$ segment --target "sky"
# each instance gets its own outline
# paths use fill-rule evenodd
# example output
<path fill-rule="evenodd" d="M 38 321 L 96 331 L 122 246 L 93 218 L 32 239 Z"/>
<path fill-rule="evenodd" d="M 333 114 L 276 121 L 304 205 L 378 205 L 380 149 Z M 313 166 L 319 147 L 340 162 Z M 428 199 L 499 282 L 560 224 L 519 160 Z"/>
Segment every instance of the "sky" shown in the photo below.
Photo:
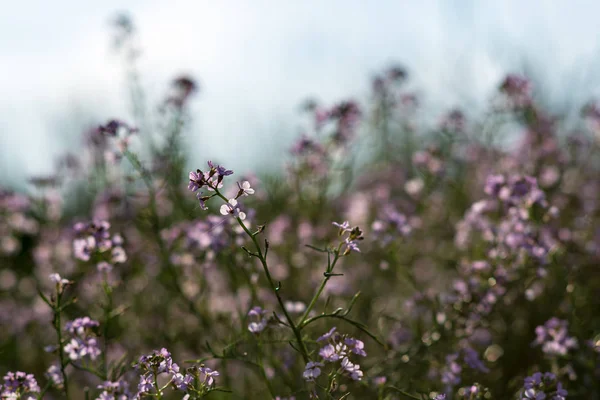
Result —
<path fill-rule="evenodd" d="M 140 64 L 143 84 L 152 100 L 159 101 L 173 77 L 185 72 L 198 78 L 202 90 L 192 104 L 193 124 L 189 138 L 191 153 L 222 161 L 233 168 L 272 166 L 298 132 L 295 122 L 299 103 L 307 97 L 315 97 L 328 104 L 347 98 L 366 99 L 371 76 L 391 64 L 403 64 L 409 72 L 412 85 L 432 111 L 459 105 L 474 114 L 483 107 L 506 72 L 536 71 L 539 89 L 551 105 L 578 104 L 600 93 L 600 53 L 597 17 L 600 13 L 600 2 L 578 0 L 524 1 L 352 1 L 323 0 L 283 1 L 210 1 L 198 0 L 140 1 L 22 0 L 4 4 L 0 19 L 0 121 L 0 184 L 14 184 L 28 176 L 51 173 L 54 159 L 67 149 L 78 150 L 76 134 L 90 124 L 130 116 L 123 64 L 112 48 L 110 20 L 120 12 L 127 12 L 135 22 L 143 52 Z"/>

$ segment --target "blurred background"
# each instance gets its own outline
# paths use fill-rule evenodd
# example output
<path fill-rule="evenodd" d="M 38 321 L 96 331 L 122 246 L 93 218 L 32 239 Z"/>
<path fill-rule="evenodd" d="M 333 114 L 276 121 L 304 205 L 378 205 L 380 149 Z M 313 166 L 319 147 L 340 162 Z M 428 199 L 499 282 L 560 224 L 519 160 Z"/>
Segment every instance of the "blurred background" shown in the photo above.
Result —
<path fill-rule="evenodd" d="M 304 1 L 300 2 L 248 1 L 215 2 L 201 1 L 124 1 L 26 0 L 4 4 L 0 24 L 0 185 L 25 190 L 24 178 L 51 172 L 56 158 L 66 150 L 77 152 L 82 132 L 111 118 L 133 119 L 124 58 L 115 52 L 112 21 L 123 12 L 135 22 L 139 53 L 136 62 L 149 111 L 165 97 L 172 78 L 184 73 L 197 78 L 201 90 L 190 105 L 193 120 L 188 133 L 192 165 L 210 156 L 237 170 L 264 169 L 281 164 L 272 154 L 284 154 L 299 131 L 298 110 L 304 98 L 315 98 L 328 104 L 350 96 L 361 102 L 367 99 L 372 75 L 386 66 L 400 64 L 408 71 L 412 88 L 419 96 L 425 123 L 437 123 L 443 110 L 458 106 L 469 116 L 483 111 L 490 96 L 508 71 L 531 77 L 538 100 L 562 117 L 578 112 L 584 102 L 597 96 L 600 86 L 597 16 L 600 4 L 592 1 L 505 1 L 499 2 L 445 1 Z"/>

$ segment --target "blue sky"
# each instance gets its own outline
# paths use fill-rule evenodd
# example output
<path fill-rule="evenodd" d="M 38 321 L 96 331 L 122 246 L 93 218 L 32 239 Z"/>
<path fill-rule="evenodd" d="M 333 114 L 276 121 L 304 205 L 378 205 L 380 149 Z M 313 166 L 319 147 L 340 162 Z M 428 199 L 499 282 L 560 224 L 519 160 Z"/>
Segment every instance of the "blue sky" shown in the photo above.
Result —
<path fill-rule="evenodd" d="M 90 121 L 129 116 L 121 61 L 111 52 L 109 20 L 119 11 L 127 11 L 135 18 L 144 52 L 141 64 L 144 84 L 152 98 L 160 99 L 173 75 L 183 72 L 198 76 L 203 88 L 193 107 L 195 120 L 192 137 L 195 148 L 236 168 L 271 165 L 273 158 L 264 156 L 285 150 L 296 130 L 292 118 L 300 101 L 310 95 L 329 103 L 350 96 L 362 99 L 367 94 L 370 75 L 393 62 L 400 62 L 410 70 L 412 83 L 433 111 L 460 104 L 472 112 L 482 108 L 494 87 L 506 72 L 523 70 L 525 63 L 536 70 L 548 100 L 558 106 L 565 102 L 575 103 L 600 94 L 600 56 L 598 20 L 600 3 L 592 1 L 374 1 L 183 1 L 125 1 L 23 0 L 4 5 L 0 18 L 0 157 L 0 183 L 12 182 L 27 175 L 50 173 L 54 158 L 72 144 L 64 139 Z"/>

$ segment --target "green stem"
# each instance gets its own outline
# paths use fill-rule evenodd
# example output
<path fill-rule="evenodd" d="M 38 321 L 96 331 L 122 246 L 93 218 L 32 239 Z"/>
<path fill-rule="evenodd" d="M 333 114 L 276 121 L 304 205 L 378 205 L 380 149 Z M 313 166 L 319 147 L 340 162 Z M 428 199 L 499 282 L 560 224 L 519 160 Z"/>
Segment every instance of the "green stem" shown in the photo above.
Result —
<path fill-rule="evenodd" d="M 105 293 L 107 297 L 107 303 L 104 308 L 104 313 L 103 336 L 104 341 L 103 346 L 103 375 L 102 379 L 107 380 L 108 378 L 108 360 L 107 356 L 108 344 L 109 340 L 108 337 L 109 327 L 113 305 L 112 289 L 108 283 L 107 275 L 103 283 Z"/>
<path fill-rule="evenodd" d="M 271 396 L 271 398 L 275 398 L 275 393 L 271 383 L 266 373 L 264 366 L 262 354 L 262 348 L 261 343 L 258 339 L 258 364 L 260 367 L 261 374 L 264 380 L 269 392 Z"/>
<path fill-rule="evenodd" d="M 168 252 L 165 246 L 160 233 L 160 218 L 158 214 L 156 202 L 156 195 L 150 173 L 142 165 L 135 154 L 125 149 L 124 154 L 127 159 L 135 170 L 140 174 L 148 190 L 150 199 L 150 208 L 152 219 L 152 232 L 159 247 L 160 260 L 163 267 L 171 277 L 173 288 L 181 298 L 185 301 L 188 308 L 191 313 L 196 316 L 203 327 L 207 327 L 208 324 L 201 312 L 197 308 L 195 302 L 186 296 L 177 278 L 177 274 L 170 261 Z"/>
<path fill-rule="evenodd" d="M 330 273 L 332 272 L 339 258 L 339 254 L 342 244 L 341 242 L 335 252 L 334 260 L 331 262 L 329 262 L 329 253 L 328 256 L 328 266 L 325 275 L 325 277 L 317 291 L 311 300 L 307 308 L 302 316 L 298 325 L 301 326 L 308 317 L 310 312 L 314 307 L 319 298 L 323 291 L 328 281 L 331 277 Z"/>
<path fill-rule="evenodd" d="M 62 344 L 63 342 L 62 338 L 61 323 L 61 311 L 60 304 L 62 293 L 58 292 L 56 304 L 54 310 L 54 326 L 57 333 L 58 341 L 58 348 L 60 364 L 61 372 L 63 379 L 63 385 L 66 399 L 69 400 L 69 395 L 68 380 L 66 372 L 66 368 L 68 361 L 65 360 Z"/>
<path fill-rule="evenodd" d="M 154 373 L 154 386 L 157 393 L 157 397 L 158 399 L 162 399 L 162 393 L 160 388 L 158 384 L 157 372 L 155 368 Z"/>
<path fill-rule="evenodd" d="M 287 310 L 278 288 L 273 280 L 268 267 L 266 259 L 255 235 L 250 232 L 242 220 L 238 217 L 236 217 L 237 222 L 251 239 L 255 247 L 257 253 L 255 255 L 260 261 L 270 286 L 276 297 L 280 307 L 289 325 L 293 332 L 299 347 L 299 350 L 305 363 L 309 363 L 308 353 L 300 332 Z M 219 192 L 217 188 L 214 188 L 217 195 L 227 203 L 228 203 L 228 199 Z"/>

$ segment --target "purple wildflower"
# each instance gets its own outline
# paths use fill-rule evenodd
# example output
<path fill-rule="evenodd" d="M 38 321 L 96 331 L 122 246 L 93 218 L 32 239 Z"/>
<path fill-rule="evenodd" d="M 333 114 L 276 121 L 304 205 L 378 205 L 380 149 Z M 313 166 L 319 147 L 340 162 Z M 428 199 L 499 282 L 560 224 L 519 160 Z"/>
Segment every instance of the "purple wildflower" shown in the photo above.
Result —
<path fill-rule="evenodd" d="M 212 388 L 215 384 L 215 379 L 213 379 L 221 374 L 219 372 L 208 367 L 202 366 L 200 366 L 199 370 L 203 378 L 201 379 L 204 384 Z"/>
<path fill-rule="evenodd" d="M 551 373 L 546 373 L 536 372 L 530 377 L 525 378 L 523 387 L 520 397 L 521 400 L 565 400 L 568 393 L 562 386 L 561 382 L 558 382 L 556 376 Z"/>
<path fill-rule="evenodd" d="M 254 320 L 249 323 L 248 328 L 249 331 L 255 334 L 262 332 L 266 327 L 268 323 L 268 319 L 264 316 L 269 312 L 264 310 L 258 306 L 254 306 L 248 313 L 248 317 L 252 318 Z"/>
<path fill-rule="evenodd" d="M 573 337 L 568 336 L 568 322 L 557 318 L 552 318 L 543 325 L 536 327 L 535 331 L 537 336 L 533 344 L 537 346 L 541 345 L 544 353 L 550 356 L 565 356 L 569 351 L 578 347 L 577 339 Z"/>
<path fill-rule="evenodd" d="M 318 342 L 330 339 L 336 330 L 338 328 L 334 327 L 329 330 L 329 331 L 318 338 L 317 341 Z"/>
<path fill-rule="evenodd" d="M 311 362 L 313 361 L 306 363 L 305 369 L 303 373 L 303 378 L 307 381 L 314 381 L 321 373 L 321 369 L 319 368 L 324 366 L 322 363 L 318 362 Z"/>

